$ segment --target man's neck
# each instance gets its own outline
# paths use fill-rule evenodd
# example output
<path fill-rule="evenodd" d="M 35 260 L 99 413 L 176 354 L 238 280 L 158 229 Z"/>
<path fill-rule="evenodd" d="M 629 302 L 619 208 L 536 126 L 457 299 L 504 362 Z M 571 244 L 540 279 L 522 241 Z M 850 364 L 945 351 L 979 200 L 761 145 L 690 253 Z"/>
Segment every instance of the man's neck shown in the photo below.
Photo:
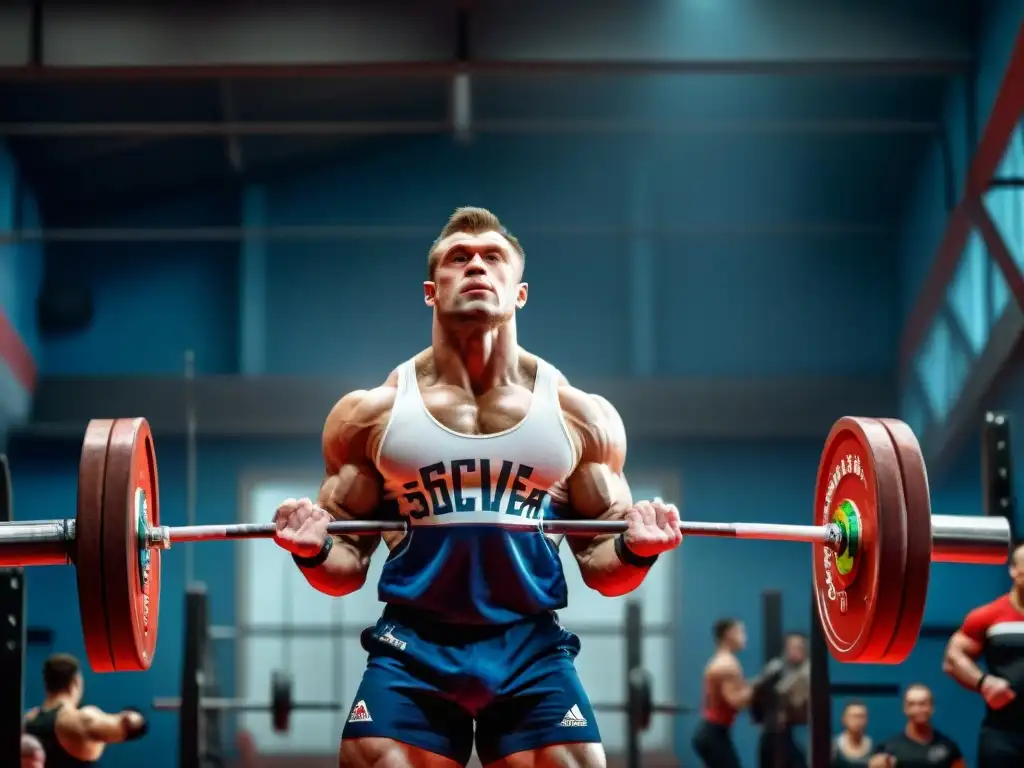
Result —
<path fill-rule="evenodd" d="M 1024 588 L 1020 587 L 1013 587 L 1009 594 L 1012 605 L 1016 608 L 1018 612 L 1024 613 Z"/>
<path fill-rule="evenodd" d="M 480 394 L 500 385 L 518 380 L 519 368 L 519 351 L 514 320 L 495 327 L 491 327 L 467 324 L 463 327 L 446 328 L 435 319 L 432 334 L 432 346 L 438 377 L 444 382 L 461 387 L 476 394 Z"/>
<path fill-rule="evenodd" d="M 847 731 L 845 733 L 845 738 L 847 745 L 856 748 L 860 746 L 864 740 L 864 734 Z"/>
<path fill-rule="evenodd" d="M 73 703 L 71 695 L 66 693 L 59 694 L 48 694 L 44 699 L 42 706 L 43 709 L 51 709 L 57 706 L 66 705 L 72 705 Z"/>
<path fill-rule="evenodd" d="M 924 743 L 931 741 L 934 733 L 933 727 L 929 724 L 920 725 L 913 723 L 908 723 L 905 729 L 905 734 L 912 740 Z"/>

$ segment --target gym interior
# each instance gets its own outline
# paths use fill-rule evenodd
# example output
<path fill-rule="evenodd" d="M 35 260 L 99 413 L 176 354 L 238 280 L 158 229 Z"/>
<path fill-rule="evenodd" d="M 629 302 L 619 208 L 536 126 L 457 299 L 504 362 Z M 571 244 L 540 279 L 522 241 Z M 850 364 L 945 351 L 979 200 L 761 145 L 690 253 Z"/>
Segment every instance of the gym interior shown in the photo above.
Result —
<path fill-rule="evenodd" d="M 458 2 L 193 7 L 24 1 L 0 8 L 0 406 L 16 521 L 75 518 L 83 434 L 90 419 L 145 417 L 152 428 L 159 465 L 159 515 L 164 526 L 269 522 L 283 497 L 315 496 L 323 475 L 320 435 L 327 412 L 345 392 L 378 386 L 397 365 L 431 344 L 422 286 L 428 250 L 456 206 L 492 209 L 525 247 L 529 303 L 516 314 L 521 344 L 558 367 L 574 387 L 605 396 L 620 411 L 629 440 L 627 473 L 635 498 L 661 497 L 678 504 L 684 521 L 813 524 L 819 459 L 832 423 L 846 415 L 900 418 L 915 431 L 927 464 L 932 514 L 1002 516 L 1020 530 L 1012 478 L 1024 460 L 1008 438 L 1024 414 L 1024 32 L 1021 0 L 859 3 L 793 1 L 779 4 Z M 89 671 L 74 566 L 25 567 L 24 644 L 4 662 L 23 665 L 23 710 L 43 700 L 43 660 L 56 651 L 83 659 L 86 701 L 109 711 L 138 706 L 150 720 L 146 738 L 107 749 L 102 765 L 333 765 L 366 658 L 358 634 L 381 613 L 374 585 L 386 556 L 378 551 L 363 590 L 336 600 L 315 592 L 272 540 L 185 543 L 160 554 L 159 643 L 147 672 Z M 724 615 L 744 621 L 750 640 L 739 658 L 751 676 L 770 658 L 773 632 L 814 633 L 812 556 L 804 543 L 689 537 L 630 596 L 608 599 L 585 587 L 565 546 L 561 553 L 571 597 L 560 619 L 583 641 L 576 667 L 598 713 L 610 765 L 698 765 L 690 741 L 702 707 L 702 670 L 715 649 L 711 626 Z M 936 725 L 972 758 L 985 703 L 942 672 L 945 644 L 968 612 L 1011 588 L 1005 566 L 934 563 L 919 641 L 903 664 L 827 664 L 831 684 L 864 684 L 872 735 L 901 729 L 903 687 L 923 682 L 934 692 Z M 183 696 L 187 586 L 204 584 L 213 697 L 269 705 L 204 714 L 206 764 L 181 753 L 183 712 L 154 710 L 154 699 Z M 639 644 L 660 710 L 638 736 L 628 707 L 626 605 L 643 607 Z M 271 672 L 290 675 L 297 705 L 285 733 L 274 729 Z M 760 726 L 741 713 L 732 731 L 743 764 L 755 765 Z M 838 734 L 843 703 L 857 694 L 835 693 L 828 730 Z M 780 626 L 765 619 L 765 593 L 781 594 Z"/>

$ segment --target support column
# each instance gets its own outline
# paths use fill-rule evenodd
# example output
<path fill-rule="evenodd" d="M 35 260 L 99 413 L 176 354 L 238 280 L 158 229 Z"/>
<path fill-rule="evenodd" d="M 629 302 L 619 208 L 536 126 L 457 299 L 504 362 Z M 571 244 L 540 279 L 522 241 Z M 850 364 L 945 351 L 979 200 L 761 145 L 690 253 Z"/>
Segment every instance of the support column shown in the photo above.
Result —
<path fill-rule="evenodd" d="M 258 376 L 266 373 L 266 303 L 267 299 L 266 278 L 267 240 L 260 235 L 247 232 L 240 242 L 239 268 L 239 373 L 245 376 Z M 241 226 L 257 233 L 266 226 L 266 189 L 261 185 L 246 185 L 242 194 Z"/>

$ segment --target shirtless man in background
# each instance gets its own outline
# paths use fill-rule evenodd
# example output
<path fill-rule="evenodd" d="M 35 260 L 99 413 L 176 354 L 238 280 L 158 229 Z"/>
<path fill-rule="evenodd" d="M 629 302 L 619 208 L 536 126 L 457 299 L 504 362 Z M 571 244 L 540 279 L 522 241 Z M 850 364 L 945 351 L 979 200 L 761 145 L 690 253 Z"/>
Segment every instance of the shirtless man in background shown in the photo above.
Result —
<path fill-rule="evenodd" d="M 383 534 L 389 553 L 377 590 L 386 606 L 381 619 L 361 635 L 369 660 L 342 736 L 339 762 L 345 766 L 403 768 L 466 765 L 474 744 L 483 763 L 508 767 L 573 766 L 600 768 L 606 763 L 593 711 L 574 668 L 580 639 L 560 626 L 554 611 L 567 605 L 567 589 L 558 552 L 560 538 L 539 531 L 541 519 L 592 518 L 627 520 L 626 534 L 568 538 L 585 584 L 607 597 L 636 590 L 659 555 L 681 544 L 678 509 L 659 500 L 634 503 L 624 475 L 626 436 L 621 418 L 606 399 L 574 389 L 554 366 L 518 346 L 515 315 L 527 302 L 524 249 L 489 210 L 457 209 L 430 250 L 423 298 L 432 312 L 431 346 L 400 365 L 379 388 L 346 394 L 328 415 L 322 436 L 326 475 L 316 502 L 288 499 L 276 510 L 277 543 L 290 552 L 311 586 L 326 594 L 342 596 L 362 587 L 379 536 L 329 536 L 325 530 L 330 519 L 406 519 L 409 531 Z"/>
<path fill-rule="evenodd" d="M 67 654 L 53 654 L 44 662 L 43 675 L 46 695 L 41 705 L 29 711 L 25 719 L 24 731 L 41 743 L 47 768 L 68 768 L 95 764 L 101 757 L 107 745 L 141 738 L 147 731 L 146 719 L 136 710 L 126 710 L 116 714 L 109 714 L 94 706 L 79 706 L 84 692 L 84 682 L 77 658 Z"/>
<path fill-rule="evenodd" d="M 747 639 L 744 624 L 735 618 L 726 618 L 716 621 L 713 627 L 716 649 L 704 670 L 704 707 L 702 719 L 694 733 L 692 742 L 695 751 L 708 768 L 739 768 L 740 764 L 731 736 L 731 726 L 739 711 L 747 707 L 753 698 L 754 687 L 744 681 L 742 667 L 736 655 L 745 648 Z"/>

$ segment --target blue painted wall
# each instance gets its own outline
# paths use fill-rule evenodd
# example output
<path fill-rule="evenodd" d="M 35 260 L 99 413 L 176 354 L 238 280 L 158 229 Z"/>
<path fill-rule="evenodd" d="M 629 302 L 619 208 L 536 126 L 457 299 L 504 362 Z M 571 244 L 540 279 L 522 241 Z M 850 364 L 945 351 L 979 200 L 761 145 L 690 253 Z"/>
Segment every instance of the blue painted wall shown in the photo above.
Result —
<path fill-rule="evenodd" d="M 232 242 L 196 243 L 192 242 L 108 243 L 64 243 L 51 246 L 46 253 L 46 270 L 89 287 L 95 301 L 95 318 L 87 330 L 47 341 L 42 351 L 42 374 L 181 374 L 185 349 L 195 349 L 199 374 L 231 373 L 237 370 L 237 327 L 230 319 L 237 315 L 237 245 Z M 140 208 L 119 216 L 91 221 L 91 226 L 147 227 L 230 226 L 238 224 L 237 195 L 218 192 L 186 199 L 172 205 Z"/>

